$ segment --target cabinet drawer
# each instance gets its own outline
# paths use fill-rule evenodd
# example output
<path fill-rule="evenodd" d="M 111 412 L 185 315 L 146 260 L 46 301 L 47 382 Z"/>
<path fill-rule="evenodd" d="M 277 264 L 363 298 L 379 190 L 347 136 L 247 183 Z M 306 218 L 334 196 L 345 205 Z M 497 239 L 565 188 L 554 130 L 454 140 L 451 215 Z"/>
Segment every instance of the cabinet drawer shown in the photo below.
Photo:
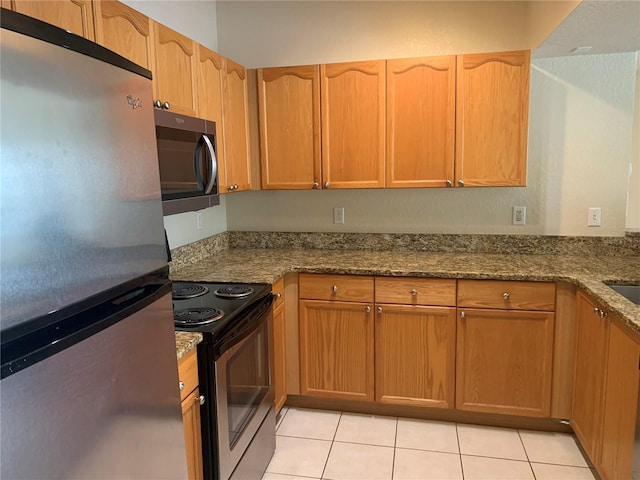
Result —
<path fill-rule="evenodd" d="M 182 402 L 199 384 L 198 377 L 197 364 L 196 349 L 192 349 L 183 356 L 178 362 L 178 374 L 180 385 L 185 384 L 180 390 L 180 397 Z"/>
<path fill-rule="evenodd" d="M 279 278 L 272 286 L 272 292 L 275 297 L 273 306 L 274 310 L 284 303 L 284 291 L 285 293 L 284 284 L 284 277 Z"/>
<path fill-rule="evenodd" d="M 304 299 L 331 300 L 362 302 L 373 302 L 374 298 L 374 278 L 370 276 L 342 275 L 308 274 L 301 273 L 299 277 L 299 298 Z"/>
<path fill-rule="evenodd" d="M 375 303 L 387 303 L 417 305 L 450 306 L 456 306 L 456 279 L 435 279 L 403 277 L 375 277 Z"/>
<path fill-rule="evenodd" d="M 457 306 L 463 307 L 509 309 L 551 311 L 555 311 L 555 283 L 545 282 L 503 281 L 480 280 L 458 280 Z"/>

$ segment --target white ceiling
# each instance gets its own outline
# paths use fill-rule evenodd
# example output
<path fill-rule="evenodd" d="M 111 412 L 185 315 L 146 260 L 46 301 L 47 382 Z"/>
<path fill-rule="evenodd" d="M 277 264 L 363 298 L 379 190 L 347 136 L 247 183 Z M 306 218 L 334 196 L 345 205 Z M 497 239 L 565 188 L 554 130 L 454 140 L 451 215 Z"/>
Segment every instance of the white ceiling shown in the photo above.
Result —
<path fill-rule="evenodd" d="M 575 55 L 570 49 L 581 46 L 592 46 L 591 50 L 582 54 L 614 53 L 640 51 L 640 0 L 583 0 L 569 15 L 533 53 L 534 57 L 539 58 Z"/>

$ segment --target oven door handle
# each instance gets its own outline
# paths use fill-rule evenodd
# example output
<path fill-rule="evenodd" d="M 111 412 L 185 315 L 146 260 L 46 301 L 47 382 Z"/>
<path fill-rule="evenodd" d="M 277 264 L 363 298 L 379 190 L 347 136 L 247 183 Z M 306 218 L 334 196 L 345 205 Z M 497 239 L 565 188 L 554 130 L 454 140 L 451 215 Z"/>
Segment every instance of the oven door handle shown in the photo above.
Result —
<path fill-rule="evenodd" d="M 216 346 L 216 357 L 219 358 L 234 347 L 239 344 L 262 326 L 271 310 L 271 306 L 274 298 L 273 294 L 269 294 L 260 304 L 257 311 L 255 311 L 246 318 L 238 325 L 239 329 L 231 335 L 223 335 L 226 339 Z"/>

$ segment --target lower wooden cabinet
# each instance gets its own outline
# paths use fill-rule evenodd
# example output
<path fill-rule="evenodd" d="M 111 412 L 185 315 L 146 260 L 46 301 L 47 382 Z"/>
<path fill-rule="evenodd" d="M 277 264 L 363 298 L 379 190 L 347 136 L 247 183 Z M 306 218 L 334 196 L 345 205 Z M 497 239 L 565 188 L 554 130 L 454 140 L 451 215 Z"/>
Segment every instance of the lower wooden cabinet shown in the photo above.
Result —
<path fill-rule="evenodd" d="M 182 411 L 185 442 L 187 459 L 188 477 L 189 480 L 203 480 L 203 468 L 201 434 L 201 422 L 200 409 L 203 399 L 199 393 L 196 350 L 194 349 L 183 356 L 178 362 L 178 370 L 180 385 L 180 392 Z"/>
<path fill-rule="evenodd" d="M 275 396 L 274 405 L 276 416 L 285 404 L 287 398 L 286 375 L 286 334 L 285 323 L 284 282 L 283 277 L 272 286 L 272 292 L 275 297 L 273 308 L 274 354 L 274 370 L 273 377 Z"/>
<path fill-rule="evenodd" d="M 376 305 L 375 330 L 375 400 L 384 403 L 449 408 L 454 408 L 455 343 L 456 327 L 456 308 L 404 305 Z"/>
<path fill-rule="evenodd" d="M 299 300 L 300 371 L 301 394 L 333 398 L 374 401 L 374 327 L 372 305 L 337 301 Z"/>

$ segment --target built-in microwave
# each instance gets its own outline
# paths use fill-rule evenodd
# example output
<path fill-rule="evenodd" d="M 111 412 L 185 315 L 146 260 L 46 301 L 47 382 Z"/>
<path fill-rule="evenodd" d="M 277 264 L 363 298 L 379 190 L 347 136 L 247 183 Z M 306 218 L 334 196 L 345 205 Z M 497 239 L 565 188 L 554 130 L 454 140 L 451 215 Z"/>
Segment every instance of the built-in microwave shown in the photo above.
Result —
<path fill-rule="evenodd" d="M 156 135 L 164 216 L 202 209 L 219 204 L 219 199 L 216 133 L 215 122 L 174 113 L 164 110 L 155 110 Z"/>

